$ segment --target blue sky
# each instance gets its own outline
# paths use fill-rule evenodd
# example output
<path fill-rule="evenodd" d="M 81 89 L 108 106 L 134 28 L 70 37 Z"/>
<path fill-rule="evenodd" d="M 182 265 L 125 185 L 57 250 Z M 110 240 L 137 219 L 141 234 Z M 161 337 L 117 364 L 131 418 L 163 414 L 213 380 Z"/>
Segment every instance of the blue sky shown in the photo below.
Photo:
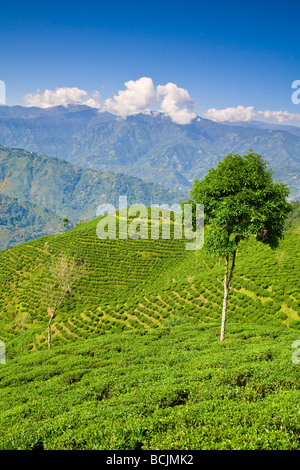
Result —
<path fill-rule="evenodd" d="M 266 111 L 286 112 L 298 116 L 286 122 L 300 124 L 300 106 L 292 103 L 292 82 L 300 79 L 300 4 L 294 0 L 237 2 L 167 1 L 152 1 L 148 3 L 133 1 L 71 1 L 54 1 L 48 3 L 29 1 L 2 4 L 0 12 L 0 79 L 6 82 L 6 101 L 8 105 L 24 104 L 24 95 L 31 94 L 28 104 L 34 104 L 34 93 L 43 94 L 44 90 L 64 89 L 77 87 L 91 95 L 96 89 L 100 94 L 100 104 L 112 99 L 116 113 L 119 108 L 113 98 L 118 95 L 118 91 L 126 89 L 124 83 L 146 77 L 151 78 L 155 87 L 171 82 L 186 91 L 193 102 L 193 112 L 202 116 L 209 110 L 221 110 L 240 107 L 241 117 L 247 114 L 264 120 Z M 166 97 L 165 110 L 168 105 L 191 106 L 187 97 L 177 101 L 178 93 L 170 105 L 168 90 L 162 88 L 160 98 Z M 285 122 L 283 115 L 277 114 L 277 121 Z"/>

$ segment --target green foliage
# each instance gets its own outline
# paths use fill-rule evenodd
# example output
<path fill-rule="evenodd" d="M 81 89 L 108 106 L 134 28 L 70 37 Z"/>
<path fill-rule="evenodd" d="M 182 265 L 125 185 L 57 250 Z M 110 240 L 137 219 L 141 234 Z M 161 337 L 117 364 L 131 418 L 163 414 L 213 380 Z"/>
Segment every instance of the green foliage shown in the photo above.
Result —
<path fill-rule="evenodd" d="M 228 337 L 225 344 L 218 342 L 218 326 L 193 324 L 173 320 L 163 328 L 139 332 L 127 331 L 76 342 L 48 351 L 42 351 L 19 356 L 0 368 L 0 450 L 29 450 L 34 449 L 57 450 L 143 450 L 151 449 L 256 450 L 299 450 L 300 419 L 299 396 L 299 366 L 291 362 L 292 344 L 298 335 L 282 327 L 228 324 Z"/>
<path fill-rule="evenodd" d="M 260 155 L 250 152 L 243 156 L 234 154 L 230 154 L 221 161 L 216 168 L 210 169 L 207 175 L 201 181 L 196 180 L 190 194 L 192 200 L 196 203 L 204 204 L 205 210 L 205 222 L 209 227 L 205 239 L 206 247 L 212 252 L 222 256 L 235 252 L 240 241 L 245 239 L 254 234 L 259 241 L 267 244 L 273 248 L 277 246 L 283 232 L 285 219 L 291 210 L 291 205 L 285 200 L 289 193 L 287 186 L 279 182 L 274 183 L 272 177 L 272 171 L 267 169 L 267 163 Z"/>
<path fill-rule="evenodd" d="M 190 193 L 193 204 L 204 204 L 204 220 L 207 227 L 205 235 L 205 246 L 208 252 L 225 258 L 224 297 L 222 313 L 221 334 L 220 340 L 224 341 L 228 297 L 235 265 L 237 250 L 241 241 L 247 240 L 251 236 L 274 249 L 278 246 L 279 242 L 283 235 L 285 219 L 291 210 L 291 206 L 286 199 L 289 194 L 289 190 L 287 186 L 279 182 L 273 183 L 272 170 L 267 170 L 267 162 L 259 155 L 250 151 L 245 155 L 229 154 L 214 168 L 210 169 L 207 175 L 201 181 L 195 180 L 193 188 Z M 230 257 L 232 258 L 230 269 L 229 265 Z M 196 209 L 194 205 L 194 222 Z"/>

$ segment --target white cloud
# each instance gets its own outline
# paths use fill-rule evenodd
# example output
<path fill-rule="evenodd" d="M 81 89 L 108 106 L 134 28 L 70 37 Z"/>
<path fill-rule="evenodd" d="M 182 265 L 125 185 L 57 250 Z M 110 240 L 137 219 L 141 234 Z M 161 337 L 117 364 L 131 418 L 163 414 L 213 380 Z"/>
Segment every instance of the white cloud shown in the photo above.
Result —
<path fill-rule="evenodd" d="M 299 122 L 300 120 L 300 114 L 294 113 L 290 113 L 287 111 L 271 111 L 268 110 L 264 111 L 258 111 L 257 114 L 263 116 L 264 119 L 270 120 L 274 120 L 280 123 L 291 122 Z"/>
<path fill-rule="evenodd" d="M 98 91 L 94 91 L 90 96 L 87 91 L 80 89 L 76 87 L 71 88 L 65 87 L 61 88 L 57 88 L 54 90 L 44 90 L 43 92 L 39 90 L 33 93 L 26 94 L 23 98 L 25 106 L 29 107 L 36 106 L 34 107 L 46 108 L 59 105 L 66 106 L 70 104 L 78 104 L 85 105 L 96 108 L 100 108 L 100 94 Z"/>
<path fill-rule="evenodd" d="M 128 116 L 140 113 L 147 114 L 151 111 L 160 112 L 169 117 L 174 122 L 180 124 L 188 124 L 197 116 L 192 110 L 193 102 L 187 90 L 179 87 L 174 83 L 170 82 L 165 85 L 160 85 L 156 87 L 150 77 L 141 77 L 135 81 L 131 80 L 124 83 L 125 89 L 119 91 L 111 98 L 106 99 L 102 107 L 100 105 L 100 94 L 97 90 L 90 94 L 86 91 L 75 87 L 63 87 L 52 90 L 37 90 L 36 92 L 27 94 L 23 97 L 25 106 L 34 106 L 44 108 L 61 105 L 66 106 L 70 104 L 79 104 L 97 108 L 101 111 L 106 110 L 117 114 L 124 118 Z M 256 111 L 253 106 L 241 106 L 229 107 L 222 109 L 210 108 L 204 113 L 204 117 L 219 122 L 235 122 L 240 121 L 247 122 L 256 119 L 260 119 L 273 122 L 295 124 L 300 123 L 300 114 L 284 111 L 260 110 Z"/>
<path fill-rule="evenodd" d="M 186 108 L 191 108 L 193 103 L 191 99 L 187 90 L 179 87 L 175 84 L 170 82 L 165 85 L 159 85 L 157 88 L 157 93 L 163 97 L 160 108 L 163 113 L 171 118 L 175 122 L 179 124 L 189 124 L 196 116 L 196 114 Z M 181 108 L 179 107 L 180 103 L 188 106 Z"/>
<path fill-rule="evenodd" d="M 150 106 L 158 102 L 158 96 L 155 87 L 151 78 L 147 77 L 142 77 L 135 81 L 132 80 L 125 82 L 126 90 L 119 90 L 117 95 L 112 98 L 106 99 L 104 103 L 104 109 L 117 113 L 124 118 L 129 115 L 141 113 L 150 113 Z"/>
<path fill-rule="evenodd" d="M 34 106 L 44 108 L 61 105 L 66 106 L 70 104 L 80 104 L 116 113 L 125 118 L 130 115 L 141 113 L 147 114 L 151 111 L 161 112 L 170 117 L 172 121 L 181 124 L 189 124 L 197 115 L 191 111 L 193 103 L 187 90 L 179 87 L 175 84 L 170 82 L 165 85 L 158 85 L 156 88 L 152 79 L 148 77 L 141 77 L 135 81 L 132 80 L 125 82 L 125 90 L 120 90 L 111 98 L 105 100 L 102 108 L 100 108 L 100 93 L 96 91 L 89 95 L 87 91 L 75 87 L 71 88 L 66 87 L 58 88 L 54 90 L 38 90 L 33 93 L 26 94 L 23 98 L 25 106 Z"/>
<path fill-rule="evenodd" d="M 214 108 L 209 109 L 205 114 L 205 117 L 214 121 L 220 122 L 227 121 L 232 122 L 239 121 L 243 121 L 245 122 L 253 120 L 257 114 L 252 106 L 247 107 L 241 106 L 236 107 L 229 107 L 224 109 L 218 110 Z"/>
<path fill-rule="evenodd" d="M 151 107 L 156 106 L 162 112 L 169 117 L 175 122 L 181 124 L 189 124 L 196 115 L 189 110 L 193 103 L 186 89 L 180 88 L 175 83 L 169 83 L 165 85 L 159 85 L 155 88 L 154 84 L 151 78 L 147 77 L 142 77 L 135 81 L 132 80 L 125 83 L 126 90 L 119 90 L 117 94 L 112 98 L 108 98 L 104 103 L 104 108 L 109 111 L 116 112 L 124 118 L 129 115 L 141 113 L 150 113 Z M 179 105 L 187 105 L 180 108 Z"/>
<path fill-rule="evenodd" d="M 300 121 L 300 114 L 292 113 L 287 112 L 289 111 L 272 111 L 268 110 L 262 111 L 263 110 L 255 111 L 252 106 L 247 107 L 241 106 L 235 107 L 230 107 L 223 109 L 218 110 L 214 108 L 209 109 L 205 114 L 205 117 L 214 121 L 221 122 L 229 121 L 230 122 L 244 121 L 245 122 L 253 120 L 253 119 L 262 117 L 264 120 L 271 121 L 275 121 L 279 123 L 284 123 L 288 122 L 290 123 L 295 122 L 295 123 Z"/>

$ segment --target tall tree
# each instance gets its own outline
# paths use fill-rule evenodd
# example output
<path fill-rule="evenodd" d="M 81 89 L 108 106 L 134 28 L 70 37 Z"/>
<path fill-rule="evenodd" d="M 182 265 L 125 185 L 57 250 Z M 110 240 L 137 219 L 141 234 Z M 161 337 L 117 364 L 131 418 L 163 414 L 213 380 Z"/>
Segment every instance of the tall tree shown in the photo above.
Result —
<path fill-rule="evenodd" d="M 65 299 L 67 294 L 71 291 L 75 283 L 83 274 L 83 264 L 82 260 L 75 260 L 64 255 L 60 255 L 60 257 L 53 260 L 49 270 L 52 282 L 48 284 L 44 292 L 44 300 L 47 306 L 49 320 L 48 321 L 48 349 L 51 349 L 51 331 L 52 323 L 57 314 L 59 308 Z"/>
<path fill-rule="evenodd" d="M 63 223 L 63 227 L 65 232 L 67 231 L 67 227 L 70 223 L 69 219 L 67 218 L 63 218 L 62 223 Z"/>
<path fill-rule="evenodd" d="M 275 249 L 283 235 L 285 220 L 292 207 L 286 199 L 289 194 L 289 188 L 280 182 L 273 182 L 272 170 L 267 169 L 267 162 L 259 155 L 250 151 L 245 156 L 232 153 L 227 156 L 200 181 L 196 179 L 190 194 L 191 202 L 204 204 L 205 232 L 205 244 L 207 251 L 224 258 L 225 262 L 224 289 L 220 341 L 224 341 L 226 316 L 229 293 L 234 271 L 238 246 L 241 241 L 253 236 L 259 241 L 266 244 Z"/>

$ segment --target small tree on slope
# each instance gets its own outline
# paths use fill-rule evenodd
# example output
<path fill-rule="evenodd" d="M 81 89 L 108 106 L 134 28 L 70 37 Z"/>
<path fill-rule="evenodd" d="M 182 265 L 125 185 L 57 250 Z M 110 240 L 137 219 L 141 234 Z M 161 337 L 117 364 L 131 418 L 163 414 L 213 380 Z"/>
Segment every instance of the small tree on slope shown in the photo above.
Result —
<path fill-rule="evenodd" d="M 226 157 L 200 181 L 195 179 L 190 195 L 192 202 L 204 204 L 204 213 L 206 229 L 205 234 L 205 245 L 208 252 L 216 254 L 225 259 L 224 292 L 222 314 L 220 342 L 225 339 L 225 329 L 226 313 L 230 287 L 235 266 L 237 249 L 240 241 L 255 235 L 257 240 L 269 245 L 272 249 L 276 248 L 283 234 L 285 220 L 292 207 L 286 200 L 289 193 L 288 187 L 280 182 L 274 182 L 272 176 L 272 170 L 267 170 L 267 163 L 261 156 L 251 151 L 245 155 L 230 154 Z"/>
<path fill-rule="evenodd" d="M 63 255 L 60 255 L 60 257 L 53 260 L 50 266 L 50 276 L 53 282 L 48 284 L 44 292 L 44 300 L 48 308 L 48 315 L 49 319 L 48 324 L 48 349 L 51 349 L 51 328 L 52 322 L 56 316 L 59 308 L 72 288 L 74 284 L 83 274 L 83 266 L 81 260 L 77 261 L 70 259 Z"/>

